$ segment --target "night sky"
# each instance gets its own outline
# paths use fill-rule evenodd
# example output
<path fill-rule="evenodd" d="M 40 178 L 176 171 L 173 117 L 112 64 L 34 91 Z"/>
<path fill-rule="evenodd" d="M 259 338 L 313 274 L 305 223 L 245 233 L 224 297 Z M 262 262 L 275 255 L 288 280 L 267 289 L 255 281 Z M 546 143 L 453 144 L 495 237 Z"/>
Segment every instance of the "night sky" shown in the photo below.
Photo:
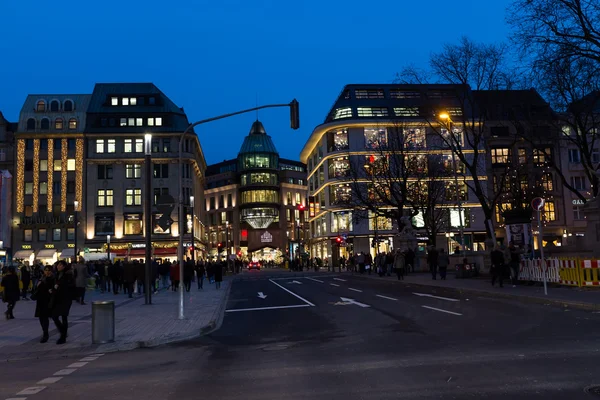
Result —
<path fill-rule="evenodd" d="M 444 42 L 454 42 L 463 34 L 479 41 L 494 42 L 504 40 L 509 31 L 504 18 L 509 0 L 402 1 L 306 0 L 288 1 L 229 0 L 209 1 L 107 0 L 96 2 L 76 0 L 47 1 L 39 0 L 0 1 L 0 110 L 9 121 L 16 121 L 27 94 L 66 93 L 91 93 L 95 82 L 153 82 L 178 105 L 183 107 L 191 121 L 252 107 L 259 103 L 286 103 L 297 97 L 301 106 L 301 130 L 290 130 L 288 109 L 273 109 L 260 112 L 259 117 L 272 137 L 282 157 L 298 159 L 300 150 L 314 127 L 321 123 L 344 85 L 350 83 L 391 83 L 400 67 L 407 63 L 425 65 L 430 52 L 438 51 Z M 208 164 L 235 157 L 257 114 L 247 114 L 202 126 L 198 130 Z"/>

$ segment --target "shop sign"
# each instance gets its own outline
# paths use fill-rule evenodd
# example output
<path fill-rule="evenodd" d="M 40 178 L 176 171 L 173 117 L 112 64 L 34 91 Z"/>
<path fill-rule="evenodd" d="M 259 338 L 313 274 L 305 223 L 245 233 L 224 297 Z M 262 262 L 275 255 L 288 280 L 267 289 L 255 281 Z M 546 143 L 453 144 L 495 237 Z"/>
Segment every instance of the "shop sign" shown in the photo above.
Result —
<path fill-rule="evenodd" d="M 55 245 L 53 244 L 46 244 L 43 246 L 47 249 L 54 249 L 55 247 Z"/>
<path fill-rule="evenodd" d="M 130 245 L 132 249 L 137 248 L 145 248 L 145 243 L 135 243 Z"/>
<path fill-rule="evenodd" d="M 68 243 L 67 246 L 69 248 L 75 248 L 75 244 L 73 243 Z"/>
<path fill-rule="evenodd" d="M 261 243 L 272 243 L 273 241 L 273 236 L 267 231 L 263 233 L 260 238 L 261 239 Z"/>
<path fill-rule="evenodd" d="M 587 202 L 586 201 L 579 199 L 574 199 L 573 201 L 572 199 L 572 204 L 575 205 L 583 205 Z"/>
<path fill-rule="evenodd" d="M 33 249 L 32 248 L 32 246 L 28 244 L 23 244 L 22 247 L 22 249 L 27 250 Z"/>

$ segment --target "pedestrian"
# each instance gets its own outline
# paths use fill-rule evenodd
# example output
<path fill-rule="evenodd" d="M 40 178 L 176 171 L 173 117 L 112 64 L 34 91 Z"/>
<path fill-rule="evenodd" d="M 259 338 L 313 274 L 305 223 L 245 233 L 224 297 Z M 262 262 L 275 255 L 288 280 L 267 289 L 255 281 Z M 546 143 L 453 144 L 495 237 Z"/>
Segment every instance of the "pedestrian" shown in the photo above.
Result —
<path fill-rule="evenodd" d="M 27 295 L 31 281 L 31 270 L 28 264 L 26 263 L 21 266 L 20 271 L 22 287 L 22 299 L 24 300 L 28 300 Z"/>
<path fill-rule="evenodd" d="M 163 289 L 168 289 L 169 287 L 170 262 L 166 261 L 161 263 L 158 268 L 161 281 L 162 290 Z"/>
<path fill-rule="evenodd" d="M 129 261 L 125 261 L 123 268 L 123 282 L 124 292 L 128 295 L 129 299 L 133 297 L 134 283 L 136 279 L 134 265 Z"/>
<path fill-rule="evenodd" d="M 500 249 L 498 245 L 496 245 L 491 253 L 491 260 L 492 266 L 491 271 L 492 279 L 491 283 L 493 287 L 497 279 L 499 282 L 499 286 L 503 288 L 503 284 L 505 271 L 504 254 Z"/>
<path fill-rule="evenodd" d="M 60 334 L 60 338 L 55 342 L 58 344 L 65 344 L 68 333 L 68 318 L 74 295 L 75 284 L 72 270 L 70 270 L 64 260 L 60 260 L 56 265 L 57 271 L 51 302 L 52 306 L 51 311 L 52 318 Z"/>
<path fill-rule="evenodd" d="M 396 272 L 399 281 L 400 280 L 404 280 L 405 268 L 405 257 L 403 253 L 398 249 L 395 254 L 393 264 L 393 266 Z"/>
<path fill-rule="evenodd" d="M 416 255 L 413 249 L 409 248 L 406 252 L 405 257 L 406 272 L 414 272 L 415 257 Z"/>
<path fill-rule="evenodd" d="M 172 291 L 177 291 L 180 282 L 180 278 L 179 261 L 172 264 L 170 270 L 170 276 Z"/>
<path fill-rule="evenodd" d="M 439 269 L 441 280 L 446 280 L 447 269 L 449 264 L 450 264 L 449 256 L 442 247 L 439 251 L 437 264 Z"/>
<path fill-rule="evenodd" d="M 87 267 L 84 263 L 83 257 L 79 257 L 79 263 L 73 263 L 73 271 L 75 278 L 75 284 L 77 292 L 77 299 L 82 306 L 86 304 L 84 301 L 87 283 L 89 276 Z M 76 262 L 75 258 L 73 262 Z"/>
<path fill-rule="evenodd" d="M 145 294 L 145 276 L 146 278 L 145 264 L 135 259 L 134 263 L 135 273 L 137 281 L 137 293 L 140 294 Z"/>
<path fill-rule="evenodd" d="M 438 252 L 435 248 L 434 246 L 430 246 L 429 251 L 427 257 L 427 259 L 432 277 L 433 281 L 437 279 L 437 274 L 438 256 Z"/>
<path fill-rule="evenodd" d="M 186 261 L 184 263 L 184 278 L 183 276 L 184 285 L 186 292 L 189 292 L 191 288 L 191 284 L 194 274 L 194 265 L 189 256 Z"/>
<path fill-rule="evenodd" d="M 225 267 L 224 263 L 218 261 L 215 265 L 214 272 L 214 279 L 216 284 L 216 288 L 220 290 L 222 279 L 223 281 L 223 268 Z"/>
<path fill-rule="evenodd" d="M 511 278 L 513 287 L 517 287 L 520 265 L 521 253 L 512 240 L 509 245 L 510 257 L 510 266 Z"/>
<path fill-rule="evenodd" d="M 196 265 L 196 276 L 197 280 L 198 290 L 203 289 L 203 283 L 205 275 L 205 268 L 203 260 L 199 260 Z"/>
<path fill-rule="evenodd" d="M 19 280 L 14 267 L 10 265 L 7 270 L 7 274 L 2 278 L 0 285 L 3 289 L 3 295 L 2 299 L 4 303 L 7 303 L 7 308 L 5 312 L 5 316 L 7 320 L 11 319 L 15 319 L 13 312 L 16 302 L 20 299 Z"/>
<path fill-rule="evenodd" d="M 34 294 L 31 298 L 36 300 L 36 304 L 35 315 L 39 320 L 43 333 L 40 343 L 46 343 L 49 338 L 49 320 L 51 316 L 51 307 L 52 291 L 55 283 L 51 266 L 44 267 L 42 276 L 34 289 Z"/>

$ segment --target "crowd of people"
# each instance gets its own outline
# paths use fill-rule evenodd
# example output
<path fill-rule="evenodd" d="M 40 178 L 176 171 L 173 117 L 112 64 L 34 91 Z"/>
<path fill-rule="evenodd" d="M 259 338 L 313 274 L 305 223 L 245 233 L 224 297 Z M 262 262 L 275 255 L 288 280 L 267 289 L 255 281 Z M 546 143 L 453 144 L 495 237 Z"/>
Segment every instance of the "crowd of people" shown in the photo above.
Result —
<path fill-rule="evenodd" d="M 12 266 L 3 267 L 0 285 L 2 289 L 2 300 L 7 306 L 4 316 L 8 320 L 16 319 L 14 314 L 16 303 L 20 300 L 32 300 L 36 302 L 35 317 L 39 319 L 42 330 L 41 344 L 49 341 L 49 320 L 53 320 L 60 335 L 57 344 L 65 344 L 68 334 L 68 318 L 73 301 L 85 306 L 86 289 L 97 290 L 102 293 L 111 292 L 116 295 L 121 293 L 133 297 L 134 292 L 144 293 L 146 274 L 145 263 L 139 260 L 111 262 L 104 260 L 86 263 L 82 256 L 75 262 L 69 263 L 63 259 L 51 265 L 43 265 L 37 261 L 30 267 L 26 262 L 18 267 Z M 190 292 L 193 281 L 197 282 L 197 290 L 203 290 L 205 278 L 219 289 L 227 266 L 224 260 L 205 261 L 201 259 L 195 262 L 188 258 L 184 261 L 182 281 L 178 262 L 156 260 L 152 261 L 150 282 L 155 293 L 160 289 L 177 291 L 181 282 L 185 291 Z"/>

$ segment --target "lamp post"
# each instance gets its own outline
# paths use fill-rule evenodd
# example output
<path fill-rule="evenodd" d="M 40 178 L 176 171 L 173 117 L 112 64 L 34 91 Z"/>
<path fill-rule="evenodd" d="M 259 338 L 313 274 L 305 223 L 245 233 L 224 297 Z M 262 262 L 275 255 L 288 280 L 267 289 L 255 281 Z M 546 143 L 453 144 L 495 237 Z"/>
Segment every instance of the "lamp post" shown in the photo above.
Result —
<path fill-rule="evenodd" d="M 145 235 L 145 280 L 144 284 L 145 294 L 145 304 L 152 304 L 151 295 L 152 292 L 150 288 L 152 267 L 151 252 L 151 235 L 152 231 L 151 226 L 152 198 L 152 167 L 151 152 L 152 134 L 145 134 L 145 186 L 145 211 L 144 215 Z"/>
<path fill-rule="evenodd" d="M 455 143 L 452 141 L 454 137 L 450 137 L 450 141 L 452 144 L 452 159 L 454 180 L 455 186 L 456 196 L 456 202 L 458 210 L 459 216 L 459 230 L 461 249 L 461 253 L 465 254 L 464 253 L 465 249 L 463 219 L 462 202 L 460 198 L 459 192 L 458 179 L 456 157 L 456 152 Z M 453 122 L 449 114 L 444 112 L 439 115 L 439 118 L 442 120 L 447 121 L 447 126 L 448 134 L 453 136 L 452 127 Z"/>
<path fill-rule="evenodd" d="M 110 234 L 108 235 L 107 236 L 107 257 L 109 262 L 111 261 L 110 254 L 110 238 L 111 238 Z"/>
<path fill-rule="evenodd" d="M 195 232 L 194 225 L 195 227 L 194 210 L 194 196 L 190 196 L 191 212 L 191 249 L 192 251 L 191 256 L 193 264 L 195 265 Z"/>
<path fill-rule="evenodd" d="M 74 260 L 75 258 L 74 263 L 78 263 L 78 244 L 77 237 L 78 217 L 78 211 L 79 203 L 76 199 L 74 202 Z"/>

